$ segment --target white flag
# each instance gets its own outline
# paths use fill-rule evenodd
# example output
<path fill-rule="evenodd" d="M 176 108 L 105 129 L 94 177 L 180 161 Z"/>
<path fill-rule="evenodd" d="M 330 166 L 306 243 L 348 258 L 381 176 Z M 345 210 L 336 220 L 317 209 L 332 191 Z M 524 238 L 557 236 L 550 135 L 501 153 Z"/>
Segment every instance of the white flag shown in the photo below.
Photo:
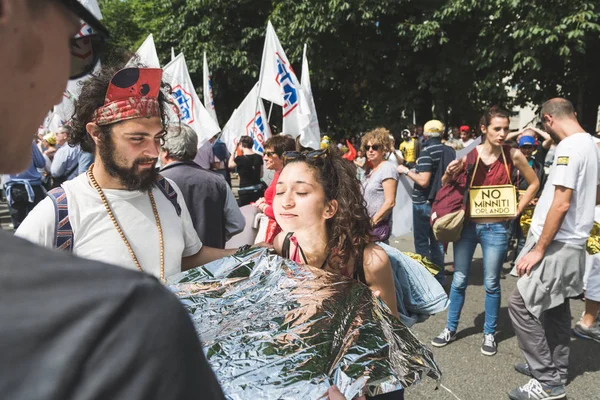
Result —
<path fill-rule="evenodd" d="M 271 132 L 270 127 L 267 121 L 267 117 L 262 100 L 258 98 L 258 82 L 253 88 L 240 105 L 233 113 L 222 132 L 221 140 L 226 143 L 228 149 L 232 154 L 235 150 L 240 137 L 246 135 L 251 136 L 254 140 L 254 151 L 260 154 L 264 152 L 264 142 L 271 137 Z"/>
<path fill-rule="evenodd" d="M 53 113 L 50 119 L 50 122 L 48 126 L 48 130 L 51 132 L 56 133 L 58 129 L 66 124 L 66 121 L 62 119 L 61 118 L 57 113 Z"/>
<path fill-rule="evenodd" d="M 140 62 L 145 65 L 149 68 L 160 68 L 160 64 L 152 34 L 149 34 L 146 39 L 139 48 L 136 53 L 139 58 Z M 131 61 L 127 64 L 131 63 Z"/>
<path fill-rule="evenodd" d="M 72 118 L 75 111 L 75 104 L 76 100 L 74 95 L 66 88 L 63 93 L 62 101 L 58 105 L 54 106 L 54 113 L 58 115 L 63 121 L 70 121 Z"/>
<path fill-rule="evenodd" d="M 320 145 L 320 132 L 317 114 L 311 87 L 308 62 L 306 54 L 306 43 L 303 50 L 302 72 L 301 81 L 302 93 L 305 98 L 309 108 L 310 114 L 309 124 L 305 127 L 301 129 L 300 142 L 302 146 L 314 149 L 319 149 Z"/>
<path fill-rule="evenodd" d="M 206 52 L 204 52 L 203 79 L 203 91 L 204 105 L 207 110 L 217 125 L 218 125 L 218 121 L 214 103 L 213 95 L 211 78 L 207 63 Z"/>
<path fill-rule="evenodd" d="M 177 57 L 163 68 L 164 74 L 163 79 L 171 85 L 173 100 L 177 106 L 181 121 L 192 127 L 197 134 L 199 139 L 199 147 L 221 130 L 211 117 L 200 101 L 194 87 L 188 71 L 183 53 L 180 53 Z"/>
<path fill-rule="evenodd" d="M 171 47 L 171 60 L 172 62 L 175 58 L 175 52 L 173 47 Z"/>
<path fill-rule="evenodd" d="M 283 132 L 290 135 L 295 138 L 301 134 L 302 129 L 309 125 L 310 121 L 310 109 L 302 92 L 300 83 L 288 60 L 272 25 L 269 20 L 263 52 L 261 70 L 259 82 L 260 90 L 260 97 L 282 106 L 283 122 Z"/>

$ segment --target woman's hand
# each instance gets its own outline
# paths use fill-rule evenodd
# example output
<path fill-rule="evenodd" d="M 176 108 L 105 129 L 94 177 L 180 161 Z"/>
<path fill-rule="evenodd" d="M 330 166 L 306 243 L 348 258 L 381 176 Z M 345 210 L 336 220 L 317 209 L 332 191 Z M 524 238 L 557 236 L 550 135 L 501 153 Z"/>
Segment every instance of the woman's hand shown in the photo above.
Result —
<path fill-rule="evenodd" d="M 463 169 L 463 165 L 462 160 L 453 160 L 448 166 L 446 170 L 446 173 L 452 177 L 453 177 Z"/>

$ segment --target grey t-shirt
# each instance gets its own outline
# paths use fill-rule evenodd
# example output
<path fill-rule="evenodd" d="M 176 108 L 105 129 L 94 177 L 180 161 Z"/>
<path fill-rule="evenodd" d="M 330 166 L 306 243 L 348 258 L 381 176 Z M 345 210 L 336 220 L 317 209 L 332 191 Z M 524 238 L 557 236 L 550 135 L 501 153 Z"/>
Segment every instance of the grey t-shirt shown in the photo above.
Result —
<path fill-rule="evenodd" d="M 384 195 L 383 182 L 388 179 L 393 179 L 397 181 L 399 179 L 399 175 L 394 164 L 385 160 L 378 168 L 367 175 L 365 180 L 363 183 L 363 193 L 367 206 L 367 210 L 370 217 L 373 217 L 381 207 L 385 200 Z"/>
<path fill-rule="evenodd" d="M 0 392 L 3 398 L 14 400 L 123 399 L 196 399 L 200 394 L 203 399 L 222 399 L 223 395 L 216 379 L 205 358 L 191 320 L 177 299 L 149 275 L 119 267 L 80 259 L 69 253 L 61 253 L 45 249 L 0 231 L 0 372 Z"/>

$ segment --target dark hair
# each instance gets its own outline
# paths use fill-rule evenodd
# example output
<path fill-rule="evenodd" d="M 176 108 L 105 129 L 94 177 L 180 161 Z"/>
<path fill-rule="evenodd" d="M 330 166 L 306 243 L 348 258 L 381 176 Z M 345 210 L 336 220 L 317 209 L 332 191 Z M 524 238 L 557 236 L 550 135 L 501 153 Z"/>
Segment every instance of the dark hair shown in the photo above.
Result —
<path fill-rule="evenodd" d="M 81 87 L 81 92 L 75 106 L 75 113 L 72 117 L 73 134 L 69 136 L 69 143 L 71 146 L 80 145 L 82 150 L 91 153 L 95 153 L 95 143 L 87 132 L 86 126 L 91 120 L 94 112 L 99 108 L 103 106 L 108 87 L 112 78 L 119 70 L 123 69 L 131 58 L 131 54 L 118 50 L 107 58 L 103 60 L 102 68 L 97 72 L 91 74 Z M 167 93 L 171 92 L 170 86 L 162 81 L 161 86 L 162 90 L 158 94 L 161 121 L 165 127 L 168 125 L 167 107 L 173 104 L 168 98 Z M 99 127 L 103 135 L 108 135 L 112 131 L 112 127 L 122 122 L 116 123 Z M 146 67 L 139 62 L 139 58 L 134 56 L 132 63 L 127 67 Z"/>
<path fill-rule="evenodd" d="M 572 119 L 576 119 L 576 115 L 575 110 L 573 104 L 569 100 L 562 98 L 554 98 L 543 103 L 540 113 L 541 120 L 543 120 L 543 115 L 546 114 L 550 115 L 558 119 L 563 119 L 567 118 Z"/>
<path fill-rule="evenodd" d="M 239 142 L 243 148 L 245 148 L 252 149 L 254 145 L 254 141 L 252 137 L 248 136 L 242 136 L 239 141 Z"/>
<path fill-rule="evenodd" d="M 486 127 L 490 125 L 493 118 L 505 118 L 510 120 L 510 116 L 509 112 L 502 108 L 498 106 L 494 105 L 487 110 L 482 117 L 481 122 L 483 121 L 482 125 L 486 126 Z"/>
<path fill-rule="evenodd" d="M 272 148 L 275 153 L 281 158 L 284 152 L 289 151 L 296 151 L 296 142 L 292 137 L 288 135 L 281 134 L 279 135 L 275 135 L 268 139 L 264 144 L 264 148 Z"/>
<path fill-rule="evenodd" d="M 327 249 L 340 258 L 342 265 L 346 265 L 353 256 L 355 260 L 358 254 L 372 239 L 370 234 L 371 226 L 369 217 L 359 181 L 356 178 L 355 167 L 346 160 L 342 159 L 337 148 L 330 146 L 325 152 L 325 156 L 308 159 L 298 159 L 290 160 L 285 166 L 297 162 L 303 162 L 314 171 L 316 180 L 323 188 L 325 195 L 326 201 L 336 200 L 338 204 L 338 209 L 335 215 L 327 221 L 327 230 L 328 240 Z"/>

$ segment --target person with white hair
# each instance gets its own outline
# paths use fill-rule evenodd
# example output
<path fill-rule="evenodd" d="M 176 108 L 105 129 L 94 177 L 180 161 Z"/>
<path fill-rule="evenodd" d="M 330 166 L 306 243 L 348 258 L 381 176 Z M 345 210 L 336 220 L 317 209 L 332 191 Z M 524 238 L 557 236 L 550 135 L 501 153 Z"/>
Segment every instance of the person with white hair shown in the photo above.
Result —
<path fill-rule="evenodd" d="M 444 126 L 439 120 L 431 120 L 425 124 L 424 131 L 428 139 L 421 151 L 414 171 L 403 165 L 397 167 L 397 171 L 415 182 L 412 195 L 413 207 L 413 229 L 415 252 L 420 255 L 426 257 L 443 270 L 444 266 L 444 251 L 443 244 L 437 241 L 434 235 L 430 224 L 431 208 L 430 197 L 431 183 L 437 172 L 444 146 L 441 142 Z M 443 276 L 439 275 L 438 279 L 443 280 Z"/>
<path fill-rule="evenodd" d="M 195 229 L 202 243 L 211 247 L 223 249 L 227 240 L 244 229 L 245 225 L 245 220 L 238 206 L 232 191 L 222 175 L 205 169 L 194 162 L 198 147 L 198 137 L 195 131 L 184 123 L 170 125 L 167 129 L 167 134 L 161 147 L 160 157 L 162 167 L 160 171 L 161 175 L 172 180 L 179 187 L 184 198 Z"/>

